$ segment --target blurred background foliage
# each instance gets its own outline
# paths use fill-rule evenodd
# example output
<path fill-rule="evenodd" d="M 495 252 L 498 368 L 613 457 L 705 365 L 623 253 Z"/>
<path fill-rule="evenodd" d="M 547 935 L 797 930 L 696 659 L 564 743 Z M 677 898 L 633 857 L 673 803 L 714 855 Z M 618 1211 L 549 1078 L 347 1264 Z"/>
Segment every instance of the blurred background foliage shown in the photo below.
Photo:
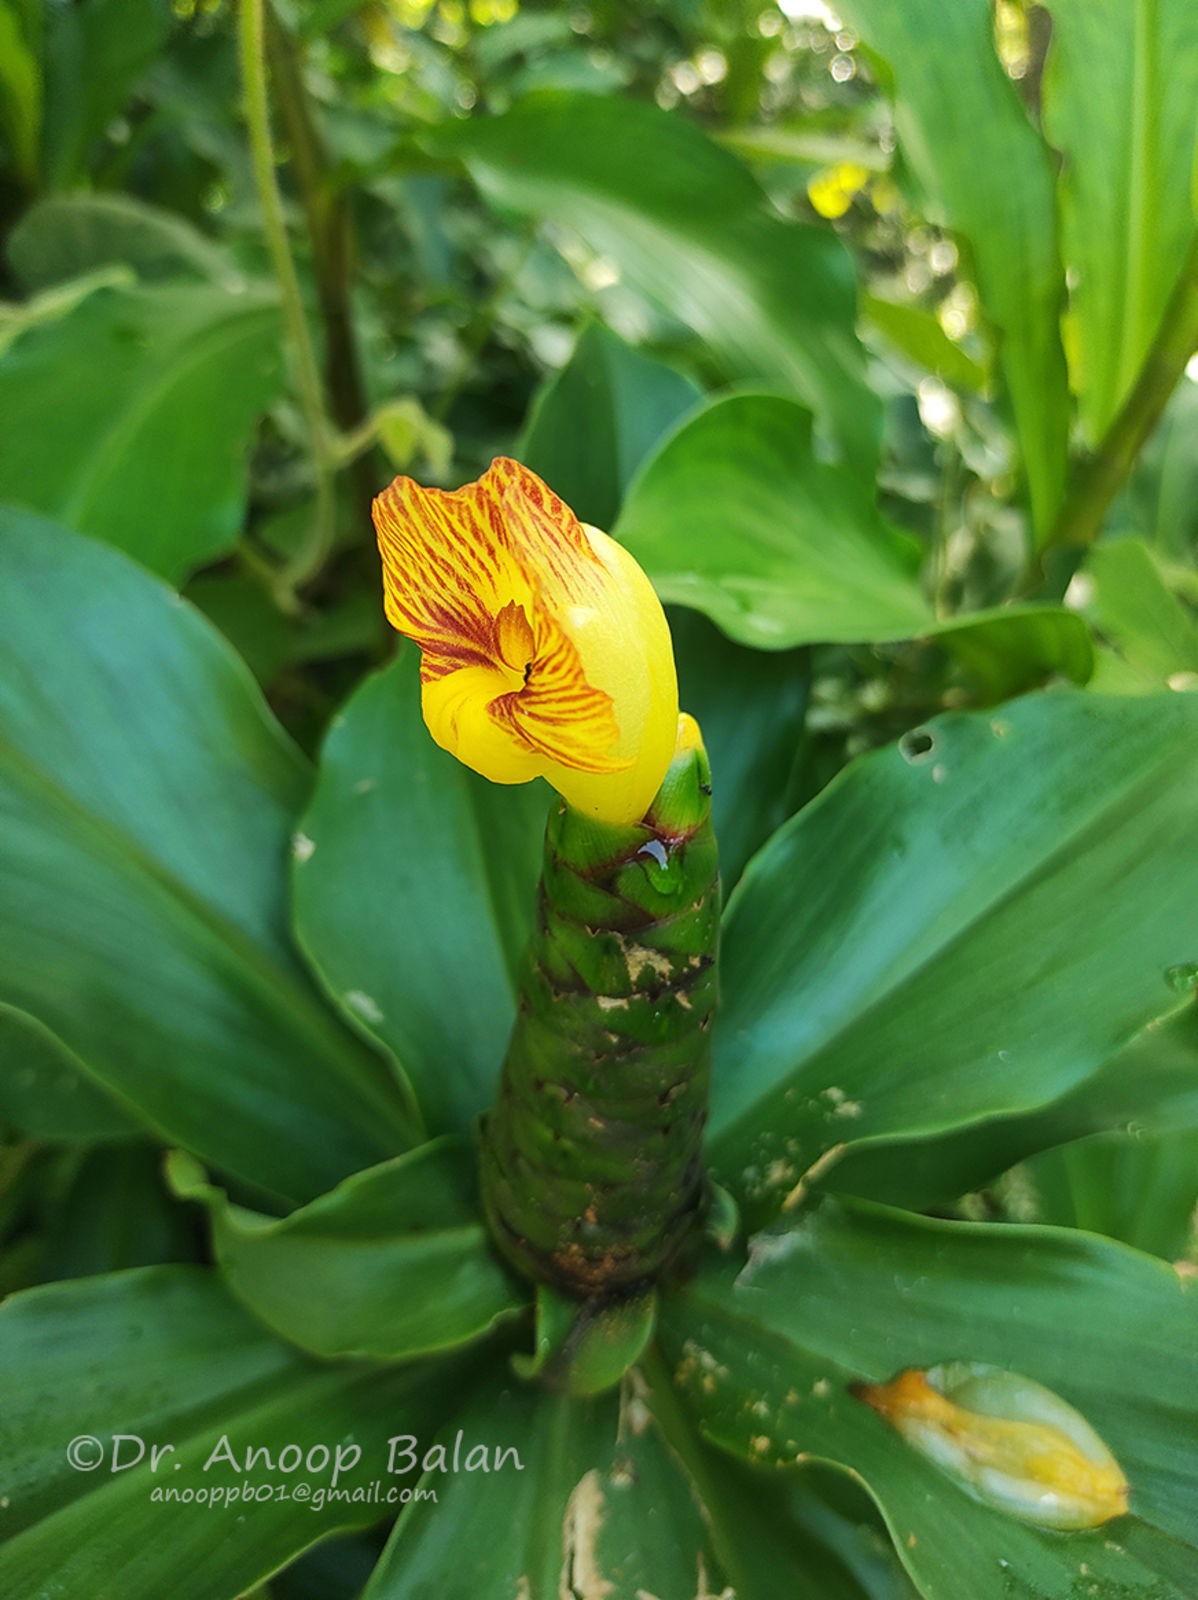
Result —
<path fill-rule="evenodd" d="M 671 605 L 685 699 L 710 731 L 728 883 L 770 832 L 856 756 L 945 709 L 978 707 L 1059 679 L 1124 692 L 1198 686 L 1198 384 L 1181 376 L 1194 342 L 1193 23 L 1182 5 L 1162 8 L 1159 36 L 1130 51 L 1127 7 L 905 4 L 683 0 L 575 5 L 524 0 L 279 0 L 265 11 L 265 50 L 281 213 L 305 321 L 299 338 L 246 122 L 245 41 L 225 0 L 0 0 L 0 274 L 0 498 L 114 544 L 182 590 L 236 646 L 285 727 L 313 754 L 348 693 L 395 648 L 382 620 L 368 501 L 394 471 L 455 487 L 504 452 L 524 458 L 588 518 L 630 543 Z M 1189 1246 L 1194 1136 L 1140 1130 L 1139 1176 L 1116 1185 L 1142 1202 L 1116 1215 L 1109 1175 L 1137 1157 L 1124 1132 L 1042 1157 L 957 1211 L 1084 1222 L 1173 1255 Z M 27 1141 L 6 1154 L 4 1286 L 87 1268 L 88 1234 L 64 1223 L 83 1192 L 155 1194 L 151 1168 L 118 1141 L 76 1155 Z M 163 1198 L 136 1206 L 137 1232 L 98 1231 L 95 1268 L 198 1251 Z M 17 1082 L 2 1115 L 36 1137 Z"/>
<path fill-rule="evenodd" d="M 1036 340 L 1035 317 L 1008 312 L 1003 297 L 1060 312 L 1054 280 L 1023 268 L 1054 248 L 1052 230 L 1005 228 L 983 183 L 962 199 L 980 162 L 1009 159 L 1022 210 L 1051 200 L 1035 146 L 1051 22 L 1042 7 L 999 4 L 994 64 L 1022 101 L 979 73 L 978 95 L 1005 112 L 962 149 L 947 119 L 939 156 L 922 148 L 945 107 L 915 107 L 921 137 L 899 142 L 888 67 L 819 1 L 568 5 L 492 0 L 278 6 L 268 15 L 268 55 L 286 220 L 324 376 L 327 436 L 317 451 L 282 345 L 277 292 L 244 126 L 234 11 L 222 3 L 2 0 L 6 89 L 0 217 L 5 235 L 0 495 L 118 544 L 184 588 L 241 650 L 285 723 L 310 751 L 348 689 L 390 647 L 378 611 L 368 498 L 395 469 L 451 486 L 477 474 L 496 453 L 521 451 L 593 520 L 609 526 L 639 461 L 701 396 L 740 382 L 792 393 L 816 411 L 816 455 L 839 442 L 865 468 L 880 439 L 879 509 L 910 537 L 904 559 L 939 622 L 1036 591 L 1029 541 L 1050 524 L 1062 494 L 1068 403 L 1050 342 L 1022 364 L 1017 341 Z M 989 653 L 918 642 L 874 647 L 894 617 L 863 617 L 859 640 L 807 638 L 811 702 L 793 800 L 810 796 L 848 756 L 917 722 L 928 710 L 1026 686 L 1077 657 L 1064 637 L 994 670 Z M 1178 595 L 1171 668 L 1193 670 L 1195 387 L 1184 385 L 1119 499 L 1107 528 L 1148 546 L 1111 559 L 1137 564 L 1137 583 Z M 1189 240 L 1163 225 L 1142 340 L 1080 419 L 1101 434 L 1146 345 Z M 1130 595 L 1104 568 L 1070 594 L 1121 639 Z M 1125 639 L 1121 668 L 1152 675 Z M 506 118 L 492 140 L 472 133 L 492 114 Z"/>

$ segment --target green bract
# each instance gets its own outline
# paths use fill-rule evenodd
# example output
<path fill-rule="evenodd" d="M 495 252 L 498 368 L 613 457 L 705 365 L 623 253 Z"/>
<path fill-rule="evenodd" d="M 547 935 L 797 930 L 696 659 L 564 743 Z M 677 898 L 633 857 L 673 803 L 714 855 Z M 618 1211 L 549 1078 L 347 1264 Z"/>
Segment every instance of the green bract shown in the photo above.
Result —
<path fill-rule="evenodd" d="M 712 1021 L 716 1006 L 719 900 L 717 850 L 710 820 L 711 773 L 702 745 L 678 752 L 644 824 L 627 828 L 593 821 L 562 802 L 549 817 L 536 930 L 522 966 L 518 1013 L 495 1099 L 482 1134 L 482 1190 L 491 1232 L 505 1254 L 527 1275 L 585 1296 L 618 1293 L 656 1278 L 693 1229 L 704 1202 L 701 1142 L 709 1095 Z"/>

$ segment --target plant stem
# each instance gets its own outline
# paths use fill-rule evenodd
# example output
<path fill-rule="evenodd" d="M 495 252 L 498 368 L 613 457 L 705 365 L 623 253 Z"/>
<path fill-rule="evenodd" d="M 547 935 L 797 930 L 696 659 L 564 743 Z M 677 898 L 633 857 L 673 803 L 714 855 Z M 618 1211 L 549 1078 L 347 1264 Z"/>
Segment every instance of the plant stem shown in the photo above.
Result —
<path fill-rule="evenodd" d="M 265 54 L 264 0 L 242 0 L 239 22 L 240 64 L 253 169 L 270 251 L 279 287 L 294 373 L 311 448 L 316 478 L 315 508 L 310 533 L 279 575 L 284 598 L 319 573 L 332 547 L 334 527 L 334 485 L 320 377 L 306 319 L 300 287 L 288 239 L 271 132 Z"/>
<path fill-rule="evenodd" d="M 1095 540 L 1112 501 L 1128 476 L 1145 441 L 1155 425 L 1198 345 L 1198 241 L 1192 246 L 1135 383 L 1095 453 L 1078 467 L 1069 495 L 1048 540 L 1048 546 L 1085 547 Z"/>
<path fill-rule="evenodd" d="M 354 337 L 350 301 L 350 287 L 354 249 L 352 219 L 344 189 L 333 182 L 332 165 L 303 80 L 301 48 L 267 0 L 265 18 L 267 50 L 276 105 L 289 152 L 291 168 L 306 217 L 312 249 L 312 261 L 325 338 L 324 378 L 333 424 L 342 435 L 360 436 L 368 410 Z M 370 459 L 356 459 L 340 450 L 337 466 L 352 462 L 350 473 L 355 507 L 369 526 L 369 509 L 377 481 Z"/>

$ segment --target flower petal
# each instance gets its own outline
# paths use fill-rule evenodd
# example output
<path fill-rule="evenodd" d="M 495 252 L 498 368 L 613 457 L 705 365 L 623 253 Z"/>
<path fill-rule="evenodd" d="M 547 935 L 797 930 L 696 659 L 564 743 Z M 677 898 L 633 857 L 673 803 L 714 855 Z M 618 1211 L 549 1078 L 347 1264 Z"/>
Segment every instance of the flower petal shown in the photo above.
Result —
<path fill-rule="evenodd" d="M 595 774 L 614 773 L 632 766 L 632 760 L 609 755 L 621 737 L 609 694 L 588 684 L 577 648 L 550 616 L 538 615 L 536 654 L 522 688 L 499 697 L 490 704 L 491 716 L 508 728 L 514 738 L 550 761 L 576 771 Z"/>
<path fill-rule="evenodd" d="M 383 565 L 385 611 L 392 626 L 418 644 L 422 652 L 422 677 L 427 680 L 467 666 L 493 665 L 495 657 L 495 620 L 511 601 L 528 607 L 531 597 L 530 584 L 507 538 L 497 497 L 486 492 L 482 480 L 452 492 L 426 488 L 400 476 L 374 501 L 374 517 Z"/>
<path fill-rule="evenodd" d="M 374 502 L 388 620 L 421 647 L 424 717 L 439 744 L 495 782 L 519 782 L 542 774 L 574 805 L 606 820 L 629 822 L 642 817 L 672 756 L 677 713 L 677 691 L 668 626 L 652 588 L 632 558 L 604 535 L 585 526 L 538 477 L 515 461 L 500 457 L 477 482 L 448 493 L 399 478 Z"/>

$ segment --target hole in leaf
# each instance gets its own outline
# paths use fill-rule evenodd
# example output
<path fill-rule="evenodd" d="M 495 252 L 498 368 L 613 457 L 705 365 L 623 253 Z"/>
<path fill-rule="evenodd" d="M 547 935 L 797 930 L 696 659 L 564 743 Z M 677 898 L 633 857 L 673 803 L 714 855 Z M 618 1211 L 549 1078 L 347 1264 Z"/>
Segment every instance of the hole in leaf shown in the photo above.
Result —
<path fill-rule="evenodd" d="M 910 763 L 917 763 L 927 760 L 933 753 L 936 747 L 935 735 L 925 729 L 914 729 L 903 735 L 899 741 L 899 750 L 904 759 Z"/>

